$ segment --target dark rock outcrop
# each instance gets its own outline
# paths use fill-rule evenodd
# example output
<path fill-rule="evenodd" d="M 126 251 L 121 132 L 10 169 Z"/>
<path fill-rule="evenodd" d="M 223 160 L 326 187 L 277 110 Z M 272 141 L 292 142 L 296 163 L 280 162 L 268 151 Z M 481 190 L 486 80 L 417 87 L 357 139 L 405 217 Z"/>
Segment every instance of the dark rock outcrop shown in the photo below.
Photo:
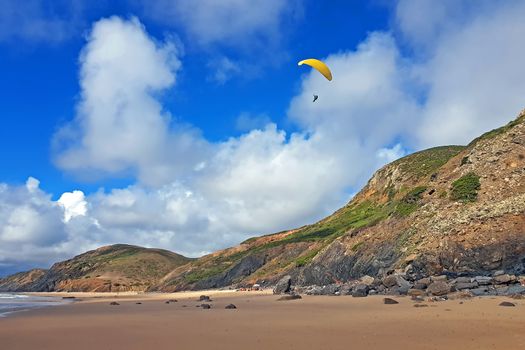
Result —
<path fill-rule="evenodd" d="M 229 270 L 216 276 L 198 281 L 192 289 L 197 290 L 219 288 L 231 285 L 235 281 L 248 276 L 257 270 L 265 264 L 266 259 L 266 255 L 251 255 L 242 259 Z"/>
<path fill-rule="evenodd" d="M 282 294 L 289 293 L 291 289 L 291 276 L 289 275 L 285 275 L 287 276 L 282 277 L 279 281 L 275 286 L 273 290 L 273 294 Z"/>
<path fill-rule="evenodd" d="M 352 291 L 352 296 L 355 297 L 366 297 L 368 294 L 369 288 L 367 285 L 363 284 L 359 284 L 355 286 Z"/>

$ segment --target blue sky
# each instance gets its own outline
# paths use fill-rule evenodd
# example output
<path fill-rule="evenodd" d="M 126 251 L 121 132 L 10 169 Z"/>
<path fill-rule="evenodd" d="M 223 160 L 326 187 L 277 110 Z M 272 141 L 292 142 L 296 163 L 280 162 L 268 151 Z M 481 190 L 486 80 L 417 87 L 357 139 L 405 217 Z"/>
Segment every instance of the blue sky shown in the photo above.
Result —
<path fill-rule="evenodd" d="M 278 61 L 267 65 L 275 53 L 256 50 L 236 50 L 222 45 L 212 48 L 197 48 L 185 33 L 143 15 L 145 11 L 139 6 L 120 1 L 103 3 L 95 8 L 86 5 L 81 22 L 72 26 L 73 33 L 56 43 L 50 38 L 41 39 L 9 37 L 0 42 L 0 58 L 2 103 L 1 111 L 4 124 L 0 132 L 0 156 L 4 170 L 0 180 L 10 183 L 24 183 L 29 174 L 41 180 L 41 187 L 57 196 L 79 186 L 87 193 L 97 190 L 100 186 L 108 188 L 133 183 L 133 178 L 105 178 L 94 181 L 80 181 L 74 176 L 64 173 L 53 164 L 50 141 L 57 128 L 73 116 L 79 92 L 78 78 L 79 74 L 78 56 L 85 42 L 85 33 L 95 21 L 101 18 L 116 15 L 126 18 L 138 16 L 151 36 L 160 39 L 168 35 L 177 35 L 184 48 L 184 68 L 178 86 L 166 91 L 162 98 L 163 106 L 178 118 L 199 128 L 208 140 L 217 141 L 240 135 L 236 120 L 242 112 L 268 116 L 284 130 L 293 131 L 296 127 L 285 119 L 289 101 L 299 88 L 300 76 L 306 72 L 295 65 L 298 60 L 307 57 L 325 57 L 331 53 L 354 48 L 370 31 L 385 29 L 389 20 L 389 8 L 377 2 L 344 1 L 322 2 L 307 1 L 297 6 L 295 18 L 284 22 L 279 39 L 283 43 L 275 48 Z M 222 83 L 209 79 L 212 73 L 207 65 L 211 57 L 225 54 L 232 59 L 242 59 L 259 69 L 255 72 L 248 72 L 246 76 L 239 74 Z M 50 6 L 42 5 L 43 15 L 55 13 L 66 15 L 71 12 L 66 2 L 52 1 Z"/>
<path fill-rule="evenodd" d="M 475 136 L 510 121 L 525 106 L 524 25 L 525 0 L 496 1 L 474 0 L 325 1 L 173 0 L 86 1 L 0 0 L 0 118 L 0 274 L 33 266 L 46 267 L 53 262 L 105 244 L 126 243 L 170 249 L 189 256 L 197 256 L 238 243 L 250 236 L 285 230 L 316 221 L 346 203 L 380 166 L 413 151 L 444 144 L 465 144 Z M 330 83 L 310 68 L 296 66 L 299 60 L 311 57 L 326 60 L 335 77 Z M 314 92 L 321 97 L 312 104 Z"/>

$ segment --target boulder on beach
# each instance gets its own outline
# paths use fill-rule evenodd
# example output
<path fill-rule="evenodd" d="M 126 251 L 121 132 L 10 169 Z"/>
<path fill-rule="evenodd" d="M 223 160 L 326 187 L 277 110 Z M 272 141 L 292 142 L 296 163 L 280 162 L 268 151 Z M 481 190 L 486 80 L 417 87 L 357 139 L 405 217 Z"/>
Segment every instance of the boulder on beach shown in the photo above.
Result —
<path fill-rule="evenodd" d="M 417 290 L 418 289 L 424 289 L 428 287 L 428 285 L 430 285 L 432 281 L 431 282 L 430 277 L 425 277 L 427 278 L 422 278 L 416 281 Z"/>
<path fill-rule="evenodd" d="M 375 282 L 375 278 L 367 275 L 360 277 L 360 282 L 368 286 L 372 286 Z"/>
<path fill-rule="evenodd" d="M 225 306 L 225 309 L 236 309 L 237 307 L 233 304 L 229 304 Z"/>
<path fill-rule="evenodd" d="M 475 296 L 482 296 L 487 294 L 488 292 L 488 288 L 486 286 L 482 286 L 474 289 L 471 289 L 470 292 Z"/>
<path fill-rule="evenodd" d="M 492 278 L 487 276 L 476 276 L 475 278 L 474 276 L 474 281 L 478 283 L 480 285 L 490 285 L 492 282 Z"/>
<path fill-rule="evenodd" d="M 199 306 L 203 309 L 210 309 L 211 307 L 211 305 L 209 304 L 202 304 Z"/>
<path fill-rule="evenodd" d="M 507 294 L 512 295 L 518 295 L 520 294 L 525 295 L 525 286 L 519 285 L 519 284 L 517 285 L 513 285 L 509 286 L 507 290 Z"/>
<path fill-rule="evenodd" d="M 475 295 L 469 290 L 464 290 L 456 292 L 449 294 L 448 297 L 450 300 L 463 299 L 469 299 L 473 297 Z"/>
<path fill-rule="evenodd" d="M 363 284 L 359 284 L 355 286 L 352 291 L 352 296 L 355 297 L 365 297 L 368 295 L 369 287 L 368 285 Z"/>
<path fill-rule="evenodd" d="M 500 303 L 499 306 L 512 307 L 516 306 L 514 305 L 516 304 L 506 301 L 504 301 Z"/>
<path fill-rule="evenodd" d="M 117 302 L 111 302 L 110 305 L 121 305 Z"/>
<path fill-rule="evenodd" d="M 273 290 L 273 294 L 282 294 L 289 293 L 291 289 L 291 277 L 290 275 L 286 275 L 279 280 L 275 286 Z"/>
<path fill-rule="evenodd" d="M 425 292 L 423 290 L 419 289 L 410 289 L 407 291 L 407 295 L 413 297 L 419 297 L 425 295 Z"/>
<path fill-rule="evenodd" d="M 322 295 L 323 293 L 324 288 L 319 286 L 310 286 L 306 289 L 305 294 L 310 295 Z"/>
<path fill-rule="evenodd" d="M 204 301 L 208 302 L 212 301 L 210 297 L 206 295 L 202 295 L 200 296 L 198 301 Z"/>
<path fill-rule="evenodd" d="M 455 287 L 456 287 L 457 290 L 469 289 L 473 289 L 478 287 L 478 283 L 474 281 L 475 282 L 462 282 L 456 283 Z"/>
<path fill-rule="evenodd" d="M 470 283 L 472 282 L 472 278 L 470 277 L 460 276 L 455 279 L 455 283 L 459 284 L 460 283 Z"/>
<path fill-rule="evenodd" d="M 384 298 L 383 301 L 384 304 L 387 304 L 391 305 L 395 304 L 399 304 L 399 302 L 391 298 Z"/>
<path fill-rule="evenodd" d="M 396 276 L 394 275 L 389 275 L 384 278 L 383 278 L 382 282 L 385 287 L 389 288 L 393 287 L 397 285 Z"/>
<path fill-rule="evenodd" d="M 493 280 L 495 284 L 507 284 L 512 282 L 516 280 L 516 277 L 508 274 L 502 274 L 494 277 Z"/>
<path fill-rule="evenodd" d="M 430 279 L 432 282 L 446 282 L 447 280 L 447 276 L 445 275 L 438 275 L 436 276 L 431 276 Z"/>
<path fill-rule="evenodd" d="M 448 283 L 444 281 L 439 280 L 435 282 L 433 282 L 428 286 L 427 291 L 433 295 L 438 296 L 440 296 L 448 294 L 451 290 L 451 289 Z"/>
<path fill-rule="evenodd" d="M 405 279 L 402 275 L 398 274 L 393 274 L 385 277 L 382 281 L 383 285 L 388 288 L 395 293 L 402 294 L 406 294 L 408 291 L 412 286 L 412 284 Z"/>

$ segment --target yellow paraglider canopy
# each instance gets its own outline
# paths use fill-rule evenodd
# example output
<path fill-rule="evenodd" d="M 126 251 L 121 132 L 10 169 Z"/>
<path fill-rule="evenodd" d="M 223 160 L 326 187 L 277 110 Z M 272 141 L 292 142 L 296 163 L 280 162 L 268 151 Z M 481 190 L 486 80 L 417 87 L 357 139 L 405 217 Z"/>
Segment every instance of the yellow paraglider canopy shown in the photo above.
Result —
<path fill-rule="evenodd" d="M 321 73 L 324 77 L 330 81 L 332 80 L 332 74 L 328 66 L 323 62 L 317 59 L 306 59 L 301 61 L 297 64 L 300 66 L 304 64 L 308 65 L 314 68 Z"/>

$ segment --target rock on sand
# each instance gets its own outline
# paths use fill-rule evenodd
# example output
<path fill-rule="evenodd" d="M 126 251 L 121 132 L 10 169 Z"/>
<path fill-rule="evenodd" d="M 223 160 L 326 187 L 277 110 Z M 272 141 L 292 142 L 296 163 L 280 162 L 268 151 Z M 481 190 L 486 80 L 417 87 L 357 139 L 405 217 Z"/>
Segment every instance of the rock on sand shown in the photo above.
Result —
<path fill-rule="evenodd" d="M 384 298 L 383 300 L 384 304 L 399 304 L 399 302 L 391 298 Z"/>
<path fill-rule="evenodd" d="M 279 281 L 275 286 L 273 290 L 274 295 L 275 294 L 284 294 L 290 292 L 291 288 L 291 276 L 287 275 L 282 278 Z"/>

